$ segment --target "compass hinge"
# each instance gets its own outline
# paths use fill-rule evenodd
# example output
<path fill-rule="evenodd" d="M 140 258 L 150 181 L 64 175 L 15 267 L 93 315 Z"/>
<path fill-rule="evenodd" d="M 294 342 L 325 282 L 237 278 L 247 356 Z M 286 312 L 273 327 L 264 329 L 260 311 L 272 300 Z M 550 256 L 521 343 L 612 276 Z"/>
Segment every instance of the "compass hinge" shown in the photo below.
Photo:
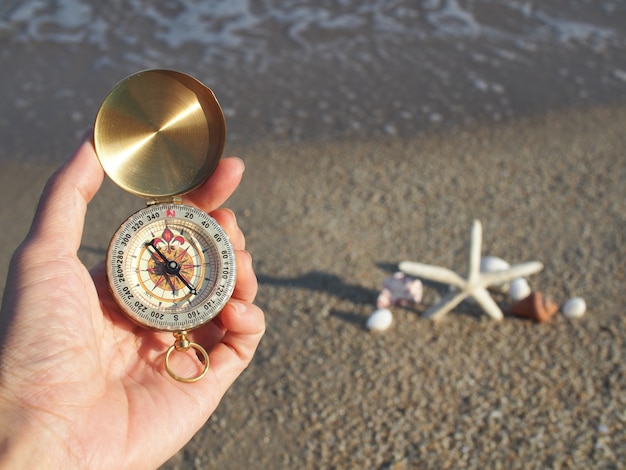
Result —
<path fill-rule="evenodd" d="M 156 204 L 182 204 L 182 197 L 180 196 L 168 196 L 170 197 L 158 198 L 150 198 L 146 200 L 147 207 Z"/>

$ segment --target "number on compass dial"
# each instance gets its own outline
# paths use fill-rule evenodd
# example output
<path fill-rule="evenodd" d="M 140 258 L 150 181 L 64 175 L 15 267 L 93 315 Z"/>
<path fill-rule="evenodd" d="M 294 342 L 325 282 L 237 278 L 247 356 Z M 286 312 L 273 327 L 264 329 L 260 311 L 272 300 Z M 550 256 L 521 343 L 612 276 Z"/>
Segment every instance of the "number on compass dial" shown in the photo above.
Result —
<path fill-rule="evenodd" d="M 132 215 L 117 231 L 108 252 L 108 272 L 111 289 L 121 307 L 130 318 L 142 325 L 161 330 L 175 331 L 190 330 L 208 321 L 221 311 L 233 291 L 235 280 L 235 260 L 233 248 L 226 234 L 216 221 L 202 211 L 189 206 L 169 204 L 161 204 L 146 208 Z"/>

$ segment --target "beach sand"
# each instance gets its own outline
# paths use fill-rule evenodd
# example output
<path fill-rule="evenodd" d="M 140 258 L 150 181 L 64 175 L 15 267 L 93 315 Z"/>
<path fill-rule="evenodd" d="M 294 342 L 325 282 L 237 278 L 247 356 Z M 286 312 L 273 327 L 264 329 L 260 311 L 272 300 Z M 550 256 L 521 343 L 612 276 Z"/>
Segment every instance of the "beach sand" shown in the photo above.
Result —
<path fill-rule="evenodd" d="M 228 393 L 208 424 L 162 468 L 461 468 L 621 468 L 626 460 L 626 321 L 624 316 L 626 199 L 626 106 L 560 110 L 512 120 L 432 132 L 415 138 L 357 139 L 295 144 L 268 142 L 228 146 L 227 154 L 239 154 L 246 162 L 245 180 L 227 205 L 235 210 L 253 256 L 260 284 L 258 303 L 266 312 L 268 329 L 253 363 Z M 474 218 L 483 222 L 483 254 L 499 256 L 513 264 L 533 260 L 544 262 L 544 271 L 529 278 L 531 286 L 560 303 L 576 295 L 586 299 L 589 313 L 572 321 L 559 314 L 545 325 L 510 317 L 496 323 L 467 301 L 436 323 L 419 316 L 442 293 L 442 286 L 426 284 L 424 303 L 413 309 L 395 308 L 392 329 L 375 335 L 364 328 L 384 279 L 405 259 L 448 267 L 462 273 L 466 269 L 469 228 Z M 3 162 L 0 184 L 12 208 L 0 255 L 3 266 L 27 230 L 40 189 L 54 166 Z M 102 259 L 113 231 L 128 215 L 143 204 L 107 181 L 89 208 L 80 256 L 89 267 Z M 504 307 L 506 299 L 494 296 Z"/>

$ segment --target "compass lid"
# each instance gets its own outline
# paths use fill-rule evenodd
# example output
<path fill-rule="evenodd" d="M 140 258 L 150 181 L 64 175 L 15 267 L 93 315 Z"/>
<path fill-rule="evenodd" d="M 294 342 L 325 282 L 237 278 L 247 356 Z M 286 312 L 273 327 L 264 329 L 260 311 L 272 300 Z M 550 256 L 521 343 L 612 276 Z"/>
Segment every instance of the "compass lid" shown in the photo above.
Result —
<path fill-rule="evenodd" d="M 223 113 L 212 91 L 193 77 L 179 72 L 168 70 L 148 70 L 134 74 L 117 84 L 104 100 L 97 114 L 94 129 L 94 142 L 97 155 L 106 173 L 118 186 L 135 195 L 147 198 L 161 198 L 185 194 L 199 186 L 207 179 L 217 166 L 223 150 L 226 132 Z"/>

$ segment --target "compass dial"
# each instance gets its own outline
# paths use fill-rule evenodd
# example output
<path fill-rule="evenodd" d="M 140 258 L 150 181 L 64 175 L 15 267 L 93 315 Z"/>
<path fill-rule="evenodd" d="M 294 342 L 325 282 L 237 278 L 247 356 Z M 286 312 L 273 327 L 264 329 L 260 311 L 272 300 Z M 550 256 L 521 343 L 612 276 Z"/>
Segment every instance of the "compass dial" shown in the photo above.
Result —
<path fill-rule="evenodd" d="M 138 211 L 125 221 L 114 236 L 108 252 L 107 261 L 109 283 L 114 296 L 126 314 L 137 323 L 150 328 L 168 331 L 183 331 L 195 328 L 209 321 L 219 313 L 231 296 L 235 282 L 235 259 L 233 247 L 224 231 L 215 220 L 205 213 L 193 207 L 179 204 L 157 204 Z"/>

